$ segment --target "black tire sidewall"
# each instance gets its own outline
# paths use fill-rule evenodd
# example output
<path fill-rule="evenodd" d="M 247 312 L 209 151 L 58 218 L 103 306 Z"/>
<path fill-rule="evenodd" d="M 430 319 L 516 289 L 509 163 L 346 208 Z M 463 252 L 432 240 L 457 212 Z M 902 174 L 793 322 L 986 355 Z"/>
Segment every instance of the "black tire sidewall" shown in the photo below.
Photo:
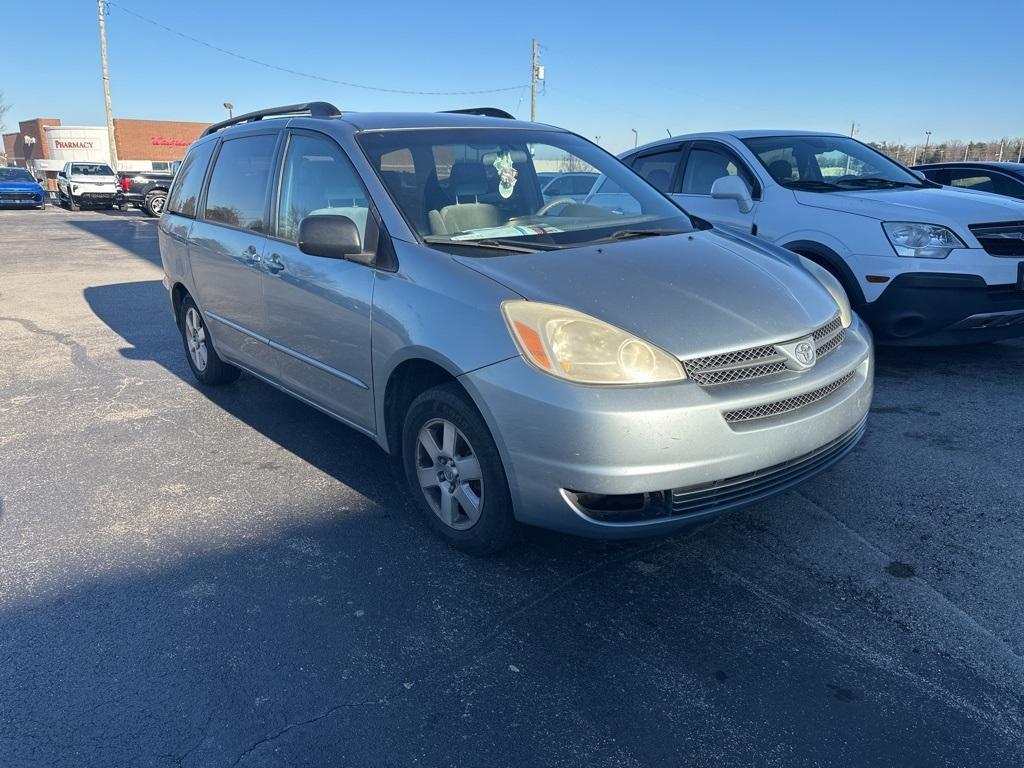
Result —
<path fill-rule="evenodd" d="M 404 472 L 411 491 L 432 528 L 443 538 L 457 548 L 468 553 L 479 555 L 493 554 L 508 545 L 515 536 L 517 525 L 514 519 L 508 483 L 498 450 L 489 429 L 473 403 L 458 384 L 450 383 L 427 390 L 414 400 L 405 417 L 400 448 Z M 425 423 L 436 418 L 445 419 L 456 425 L 468 439 L 480 463 L 484 488 L 484 498 L 481 516 L 477 523 L 467 530 L 456 530 L 444 524 L 432 510 L 418 482 L 416 472 L 416 447 L 420 430 Z"/>

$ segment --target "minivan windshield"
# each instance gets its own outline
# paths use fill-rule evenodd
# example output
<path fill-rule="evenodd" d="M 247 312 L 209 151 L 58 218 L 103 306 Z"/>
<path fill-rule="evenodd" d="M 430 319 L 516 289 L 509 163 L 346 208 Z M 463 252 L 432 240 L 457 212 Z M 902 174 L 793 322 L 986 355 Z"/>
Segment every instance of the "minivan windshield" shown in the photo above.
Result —
<path fill-rule="evenodd" d="M 815 192 L 826 192 L 855 189 L 883 189 L 931 186 L 879 152 L 849 137 L 824 135 L 776 136 L 744 139 L 744 143 L 758 158 L 775 181 L 784 187 Z"/>
<path fill-rule="evenodd" d="M 111 176 L 115 174 L 107 164 L 83 163 L 74 163 L 71 167 L 71 174 L 76 175 Z"/>
<path fill-rule="evenodd" d="M 34 182 L 35 180 L 27 170 L 13 167 L 0 167 L 0 182 L 9 181 Z"/>
<path fill-rule="evenodd" d="M 440 245 L 471 245 L 515 251 L 573 247 L 595 242 L 693 231 L 691 220 L 680 209 L 615 158 L 574 134 L 523 128 L 460 128 L 368 131 L 358 136 L 359 143 L 406 221 L 428 243 Z M 601 174 L 616 183 L 622 193 L 605 206 L 592 194 L 545 195 L 544 188 L 554 174 L 586 174 L 587 183 Z"/>

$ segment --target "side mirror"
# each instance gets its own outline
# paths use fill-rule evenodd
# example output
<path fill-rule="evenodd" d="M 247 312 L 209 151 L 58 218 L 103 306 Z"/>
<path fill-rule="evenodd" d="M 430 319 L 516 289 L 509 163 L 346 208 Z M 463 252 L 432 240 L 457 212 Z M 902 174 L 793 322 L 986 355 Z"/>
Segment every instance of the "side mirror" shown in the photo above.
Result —
<path fill-rule="evenodd" d="M 730 175 L 716 179 L 713 183 L 711 189 L 711 197 L 714 199 L 735 200 L 741 213 L 749 213 L 753 207 L 753 201 L 749 190 L 746 184 L 740 177 Z"/>
<path fill-rule="evenodd" d="M 315 214 L 306 217 L 301 221 L 299 227 L 298 246 L 301 252 L 310 255 L 336 259 L 347 259 L 364 263 L 372 263 L 372 254 L 363 254 L 361 238 L 358 227 L 352 219 L 343 215 Z M 366 258 L 354 258 L 359 256 Z"/>
<path fill-rule="evenodd" d="M 923 181 L 927 181 L 928 179 L 925 173 L 919 170 L 911 169 L 909 171 L 919 179 Z"/>

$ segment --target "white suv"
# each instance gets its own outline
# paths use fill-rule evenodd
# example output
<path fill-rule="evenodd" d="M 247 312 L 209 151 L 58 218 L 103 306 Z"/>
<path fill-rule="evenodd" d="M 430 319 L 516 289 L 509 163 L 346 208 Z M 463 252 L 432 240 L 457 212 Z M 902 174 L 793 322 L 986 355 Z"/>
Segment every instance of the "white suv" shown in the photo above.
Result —
<path fill-rule="evenodd" d="M 68 162 L 57 175 L 58 202 L 74 212 L 85 206 L 92 206 L 112 208 L 118 191 L 118 179 L 111 167 L 105 163 L 87 162 Z"/>
<path fill-rule="evenodd" d="M 941 186 L 927 180 L 861 142 L 841 135 L 790 131 L 734 131 L 674 137 L 629 151 L 621 158 L 649 182 L 678 202 L 686 211 L 743 236 L 755 235 L 819 262 L 841 280 L 859 314 L 868 322 L 880 342 L 894 344 L 946 344 L 980 342 L 1024 335 L 1024 201 Z M 597 182 L 587 202 L 613 208 L 620 202 L 604 177 Z"/>

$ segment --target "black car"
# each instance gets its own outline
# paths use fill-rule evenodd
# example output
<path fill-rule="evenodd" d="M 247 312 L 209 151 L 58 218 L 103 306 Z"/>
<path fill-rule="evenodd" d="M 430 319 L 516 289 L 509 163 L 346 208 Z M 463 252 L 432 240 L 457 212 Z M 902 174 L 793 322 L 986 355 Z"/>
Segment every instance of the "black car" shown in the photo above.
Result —
<path fill-rule="evenodd" d="M 997 194 L 1024 200 L 1024 163 L 964 161 L 960 162 L 937 163 L 914 166 L 913 169 L 922 172 L 929 180 L 944 185 Z"/>

